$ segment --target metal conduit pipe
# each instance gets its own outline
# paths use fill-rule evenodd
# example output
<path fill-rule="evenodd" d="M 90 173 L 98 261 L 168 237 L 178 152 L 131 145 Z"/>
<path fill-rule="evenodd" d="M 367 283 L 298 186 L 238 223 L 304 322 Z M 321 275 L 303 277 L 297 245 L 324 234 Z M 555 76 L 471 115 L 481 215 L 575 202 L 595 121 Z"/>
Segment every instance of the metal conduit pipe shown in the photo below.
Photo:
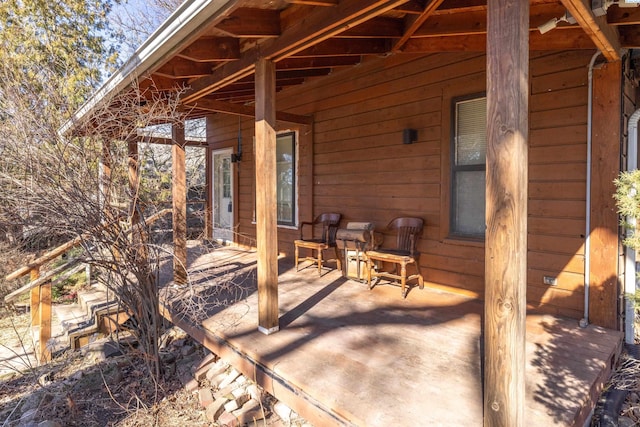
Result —
<path fill-rule="evenodd" d="M 625 343 L 630 344 L 635 344 L 635 332 L 634 328 L 635 308 L 636 276 L 636 252 L 634 248 L 625 247 L 625 277 L 624 281 L 625 299 Z M 638 127 L 640 120 L 640 108 L 630 116 L 628 124 L 627 159 L 627 171 L 635 171 L 638 167 Z M 627 222 L 631 225 L 626 231 L 628 238 L 636 222 L 636 218 L 627 218 Z"/>
<path fill-rule="evenodd" d="M 585 231 L 585 250 L 584 277 L 584 315 L 579 323 L 580 327 L 586 327 L 589 323 L 589 302 L 590 280 L 590 235 L 591 217 L 590 213 L 591 205 L 591 168 L 592 158 L 591 154 L 592 136 L 593 85 L 593 70 L 597 57 L 602 53 L 598 50 L 591 58 L 588 69 L 588 91 L 587 132 L 587 153 L 586 176 Z"/>

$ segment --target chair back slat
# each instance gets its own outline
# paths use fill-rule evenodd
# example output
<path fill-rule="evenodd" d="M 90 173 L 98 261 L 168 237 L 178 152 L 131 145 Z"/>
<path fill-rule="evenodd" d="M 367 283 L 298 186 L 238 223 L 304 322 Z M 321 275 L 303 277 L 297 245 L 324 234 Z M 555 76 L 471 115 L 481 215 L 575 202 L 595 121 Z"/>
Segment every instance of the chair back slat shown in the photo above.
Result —
<path fill-rule="evenodd" d="M 341 217 L 341 213 L 323 213 L 317 217 L 314 223 L 322 223 L 322 240 L 329 244 L 335 244 L 336 240 L 336 235 Z"/>
<path fill-rule="evenodd" d="M 418 239 L 421 234 L 423 229 L 424 221 L 422 218 L 408 217 L 399 217 L 392 220 L 388 225 L 388 229 L 397 232 L 396 248 L 400 250 L 409 251 L 413 255 L 416 251 L 416 247 Z"/>

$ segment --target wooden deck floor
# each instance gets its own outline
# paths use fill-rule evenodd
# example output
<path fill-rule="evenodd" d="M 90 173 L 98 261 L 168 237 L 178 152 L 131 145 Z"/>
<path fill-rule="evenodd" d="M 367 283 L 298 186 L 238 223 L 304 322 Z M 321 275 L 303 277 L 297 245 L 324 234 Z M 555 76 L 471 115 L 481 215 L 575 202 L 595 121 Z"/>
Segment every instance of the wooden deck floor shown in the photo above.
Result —
<path fill-rule="evenodd" d="M 317 268 L 308 268 L 297 273 L 285 259 L 281 261 L 279 287 L 280 331 L 267 337 L 257 330 L 257 294 L 255 290 L 255 253 L 225 246 L 205 255 L 201 249 L 191 248 L 189 270 L 193 286 L 189 288 L 169 286 L 164 294 L 171 312 L 168 316 L 206 346 L 262 385 L 277 398 L 283 401 L 315 425 L 408 426 L 481 426 L 483 409 L 482 388 L 482 301 L 434 290 L 414 288 L 404 301 L 397 286 L 380 285 L 369 291 L 364 284 L 343 278 L 335 269 L 318 278 Z M 576 320 L 543 315 L 529 315 L 527 319 L 526 420 L 528 426 L 582 426 L 620 349 L 621 333 L 590 326 L 581 330 Z"/>

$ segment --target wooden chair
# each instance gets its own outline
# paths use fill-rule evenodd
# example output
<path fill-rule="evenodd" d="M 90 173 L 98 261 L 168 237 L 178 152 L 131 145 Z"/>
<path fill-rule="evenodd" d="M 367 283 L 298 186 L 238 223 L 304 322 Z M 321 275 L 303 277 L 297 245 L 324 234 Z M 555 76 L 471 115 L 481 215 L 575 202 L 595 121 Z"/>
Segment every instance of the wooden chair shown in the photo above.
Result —
<path fill-rule="evenodd" d="M 341 261 L 338 255 L 336 244 L 336 234 L 341 217 L 340 213 L 323 213 L 313 220 L 313 222 L 302 222 L 300 226 L 300 239 L 294 241 L 296 271 L 299 271 L 298 264 L 302 261 L 310 261 L 317 263 L 319 275 L 322 275 L 323 257 L 323 251 L 333 247 L 338 269 L 341 269 Z M 299 248 L 305 248 L 315 252 L 318 255 L 299 258 Z M 320 238 L 313 238 L 313 232 L 316 225 L 322 225 L 322 232 Z M 304 225 L 310 226 L 311 230 L 311 236 L 307 238 L 304 237 Z"/>
<path fill-rule="evenodd" d="M 420 273 L 419 254 L 416 249 L 417 242 L 422 232 L 424 223 L 423 219 L 411 217 L 399 217 L 394 219 L 388 224 L 387 229 L 397 234 L 396 245 L 396 249 L 382 249 L 366 251 L 367 265 L 367 280 L 369 289 L 372 289 L 372 277 L 377 282 L 379 277 L 383 277 L 395 280 L 400 280 L 403 298 L 405 298 L 409 290 L 405 291 L 407 281 L 417 279 L 421 290 L 424 285 L 424 280 Z M 394 264 L 394 268 L 391 272 L 383 271 L 381 263 L 389 263 Z M 407 265 L 414 265 L 417 273 L 407 276 Z M 398 265 L 401 270 L 398 272 Z"/>

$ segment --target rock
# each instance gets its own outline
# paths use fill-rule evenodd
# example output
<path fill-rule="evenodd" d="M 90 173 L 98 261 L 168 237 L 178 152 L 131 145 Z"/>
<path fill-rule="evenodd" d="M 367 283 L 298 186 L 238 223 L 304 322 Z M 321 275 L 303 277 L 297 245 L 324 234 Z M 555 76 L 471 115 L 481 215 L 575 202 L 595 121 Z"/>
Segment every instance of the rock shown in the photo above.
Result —
<path fill-rule="evenodd" d="M 224 411 L 224 406 L 228 399 L 220 398 L 222 399 L 217 399 L 211 404 L 207 407 L 205 413 L 205 417 L 211 422 L 217 421 L 220 416 Z"/>
<path fill-rule="evenodd" d="M 221 359 L 220 359 L 211 366 L 207 372 L 206 376 L 207 380 L 211 381 L 216 377 L 226 371 L 229 365 L 226 363 Z"/>
<path fill-rule="evenodd" d="M 181 355 L 184 357 L 188 356 L 194 353 L 195 351 L 195 347 L 191 345 L 184 345 L 180 350 Z"/>
<path fill-rule="evenodd" d="M 219 388 L 223 388 L 231 384 L 232 383 L 240 376 L 240 372 L 239 372 L 234 368 L 231 369 L 231 370 L 223 380 L 218 385 Z"/>
<path fill-rule="evenodd" d="M 291 420 L 292 412 L 291 408 L 279 401 L 273 407 L 273 411 L 277 414 L 280 419 L 286 422 L 290 421 Z"/>
<path fill-rule="evenodd" d="M 180 348 L 185 345 L 185 339 L 183 338 L 179 338 L 181 339 L 175 339 L 175 340 L 171 342 L 171 346 L 175 347 L 176 348 Z"/>
<path fill-rule="evenodd" d="M 212 366 L 212 364 L 216 362 L 216 355 L 212 353 L 208 353 L 200 362 L 197 366 L 194 367 L 194 373 L 196 373 L 201 370 L 203 370 L 206 375 L 207 370 Z"/>
<path fill-rule="evenodd" d="M 242 406 L 242 408 L 238 409 L 234 414 L 238 419 L 239 423 L 242 425 L 249 425 L 253 426 L 255 422 L 256 422 L 265 418 L 265 414 L 261 406 L 259 401 L 251 399 Z"/>
<path fill-rule="evenodd" d="M 247 394 L 243 394 L 233 399 L 235 400 L 231 400 L 224 405 L 224 408 L 226 412 L 232 412 L 240 408 L 247 402 L 250 400 L 250 396 Z"/>
<path fill-rule="evenodd" d="M 186 372 L 182 372 L 179 377 L 180 380 L 182 384 L 186 391 L 190 392 L 194 392 L 199 386 L 199 384 L 190 374 Z"/>
<path fill-rule="evenodd" d="M 621 416 L 621 417 L 618 418 L 618 427 L 632 427 L 636 425 L 636 423 L 630 418 Z"/>
<path fill-rule="evenodd" d="M 247 392 L 251 397 L 253 399 L 257 401 L 261 401 L 262 399 L 263 394 L 261 388 L 259 387 L 255 384 L 250 384 L 247 388 Z"/>
<path fill-rule="evenodd" d="M 201 388 L 198 393 L 200 405 L 204 408 L 208 407 L 208 406 L 214 402 L 213 396 L 211 390 L 208 388 Z"/>
<path fill-rule="evenodd" d="M 37 408 L 33 408 L 26 411 L 21 415 L 20 420 L 20 424 L 28 424 L 33 422 L 34 421 L 37 414 Z"/>
<path fill-rule="evenodd" d="M 38 380 L 38 384 L 44 387 L 52 383 L 54 378 L 54 376 L 53 372 L 47 372 L 39 377 Z"/>
<path fill-rule="evenodd" d="M 118 343 L 111 340 L 107 338 L 93 342 L 87 346 L 86 355 L 89 358 L 96 361 L 103 361 L 109 358 L 119 356 L 123 354 L 120 348 Z"/>
<path fill-rule="evenodd" d="M 234 415 L 229 412 L 223 412 L 221 416 L 218 419 L 218 425 L 222 426 L 223 427 L 236 427 L 240 424 L 239 423 L 238 419 Z"/>

